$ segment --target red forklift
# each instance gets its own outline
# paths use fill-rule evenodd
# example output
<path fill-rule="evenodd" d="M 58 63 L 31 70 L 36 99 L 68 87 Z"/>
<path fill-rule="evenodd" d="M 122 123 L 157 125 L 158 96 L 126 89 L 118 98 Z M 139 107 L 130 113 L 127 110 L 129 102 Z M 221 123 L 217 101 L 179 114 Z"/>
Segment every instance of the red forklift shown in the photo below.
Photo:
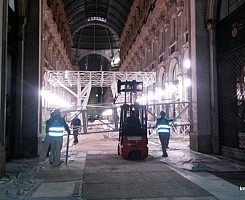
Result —
<path fill-rule="evenodd" d="M 118 81 L 118 93 L 125 92 L 125 103 L 121 106 L 120 117 L 119 134 L 118 151 L 118 155 L 121 155 L 124 159 L 131 160 L 140 160 L 144 159 L 148 157 L 148 153 L 147 122 L 147 113 L 145 105 L 141 105 L 132 100 L 137 98 L 137 92 L 142 92 L 143 88 L 143 82 L 138 82 L 134 81 L 128 81 L 124 82 Z M 129 101 L 127 101 L 127 92 L 129 95 Z"/>

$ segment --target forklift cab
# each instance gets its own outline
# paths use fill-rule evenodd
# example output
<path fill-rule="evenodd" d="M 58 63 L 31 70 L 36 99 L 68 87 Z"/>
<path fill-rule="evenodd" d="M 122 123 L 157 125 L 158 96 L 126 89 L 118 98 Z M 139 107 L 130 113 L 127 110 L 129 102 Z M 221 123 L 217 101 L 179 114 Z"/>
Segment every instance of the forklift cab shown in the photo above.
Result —
<path fill-rule="evenodd" d="M 122 156 L 123 158 L 132 160 L 139 159 L 145 159 L 148 155 L 148 150 L 147 143 L 148 145 L 147 132 L 147 117 L 146 106 L 141 105 L 134 103 L 136 104 L 125 104 L 121 106 L 120 120 L 119 133 L 118 154 Z"/>

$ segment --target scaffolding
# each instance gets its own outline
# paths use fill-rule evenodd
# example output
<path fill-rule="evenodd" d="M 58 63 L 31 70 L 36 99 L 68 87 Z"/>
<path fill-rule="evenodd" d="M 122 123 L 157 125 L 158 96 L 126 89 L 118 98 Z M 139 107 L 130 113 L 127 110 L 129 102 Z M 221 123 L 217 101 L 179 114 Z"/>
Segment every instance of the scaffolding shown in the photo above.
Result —
<path fill-rule="evenodd" d="M 81 116 L 81 120 L 82 124 L 80 129 L 82 134 L 91 133 L 97 133 L 106 132 L 106 133 L 118 131 L 118 124 L 119 120 L 118 109 L 121 104 L 125 102 L 124 95 L 118 96 L 118 81 L 126 82 L 127 81 L 143 82 L 142 91 L 156 82 L 156 72 L 137 72 L 103 71 L 71 71 L 65 70 L 63 71 L 48 71 L 48 75 L 46 81 L 54 87 L 62 88 L 69 92 L 72 96 L 76 98 L 76 101 L 72 108 L 62 108 L 63 113 L 71 113 L 70 118 L 66 121 L 70 122 L 74 116 Z M 171 115 L 174 119 L 172 123 L 172 134 L 187 135 L 190 130 L 190 122 L 188 112 L 190 106 L 190 102 L 185 100 L 165 100 L 150 103 L 149 101 L 147 104 L 147 109 L 148 115 L 153 115 L 153 120 L 148 122 L 148 128 L 151 127 L 150 123 L 154 123 L 157 117 L 155 113 L 151 111 L 151 107 L 157 107 L 166 110 L 169 116 Z M 92 87 L 110 87 L 113 97 L 115 101 L 109 104 L 99 105 L 87 105 Z M 92 110 L 102 111 L 107 110 L 111 110 L 111 115 L 105 118 L 101 117 L 91 122 L 87 113 Z M 66 144 L 67 148 L 66 157 L 66 162 L 67 164 L 69 144 L 70 139 L 68 134 Z"/>
<path fill-rule="evenodd" d="M 178 135 L 182 136 L 189 135 L 190 130 L 191 126 L 191 120 L 189 116 L 190 106 L 191 105 L 189 100 L 181 99 L 175 100 L 165 99 L 165 100 L 148 103 L 147 106 L 148 115 L 152 117 L 148 117 L 149 121 L 150 127 L 154 125 L 157 118 L 155 111 L 151 111 L 156 107 L 160 108 L 160 109 L 165 111 L 166 113 L 167 118 L 171 119 L 171 123 L 170 124 L 172 128 L 171 132 L 172 132 L 173 135 Z"/>
<path fill-rule="evenodd" d="M 47 81 L 54 87 L 61 87 L 68 91 L 72 95 L 76 98 L 76 103 L 70 110 L 69 108 L 64 110 L 66 112 L 74 112 L 82 114 L 83 126 L 83 133 L 87 133 L 88 124 L 87 119 L 87 113 L 88 109 L 97 109 L 102 110 L 107 109 L 111 109 L 113 114 L 113 119 L 117 118 L 117 109 L 123 101 L 125 100 L 121 98 L 125 96 L 123 95 L 118 97 L 117 84 L 118 81 L 132 81 L 143 82 L 143 87 L 146 88 L 150 86 L 156 82 L 156 72 L 137 72 L 103 71 L 70 71 L 66 70 L 62 71 L 48 71 L 48 77 Z M 169 116 L 174 119 L 172 125 L 172 129 L 173 133 L 178 134 L 184 135 L 189 133 L 190 129 L 190 125 L 189 112 L 190 102 L 187 100 L 167 100 L 152 102 L 147 103 L 148 110 L 148 114 L 153 116 L 152 124 L 156 119 L 156 114 L 152 112 L 150 108 L 158 106 L 159 108 L 164 109 Z M 115 101 L 113 105 L 88 105 L 90 93 L 92 87 L 110 87 L 114 98 L 117 97 L 118 105 Z M 99 122 L 106 126 L 110 127 L 110 131 L 118 131 L 118 127 L 117 120 L 113 120 L 112 124 L 107 124 L 102 121 Z"/>
<path fill-rule="evenodd" d="M 135 80 L 135 81 L 144 83 L 143 87 L 147 88 L 149 86 L 156 82 L 156 72 L 137 72 L 103 71 L 71 71 L 66 70 L 62 71 L 48 71 L 48 81 L 52 86 L 57 87 L 62 87 L 65 89 L 77 99 L 76 106 L 80 106 L 85 109 L 87 105 L 92 86 L 93 87 L 111 87 L 113 97 L 116 97 L 117 93 L 117 80 L 124 81 L 131 81 Z"/>

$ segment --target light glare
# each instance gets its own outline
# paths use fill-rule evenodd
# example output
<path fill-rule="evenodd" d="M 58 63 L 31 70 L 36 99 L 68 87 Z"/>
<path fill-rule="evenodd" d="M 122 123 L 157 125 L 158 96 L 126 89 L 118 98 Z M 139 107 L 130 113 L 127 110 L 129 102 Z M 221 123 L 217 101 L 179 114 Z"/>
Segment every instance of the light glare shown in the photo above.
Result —
<path fill-rule="evenodd" d="M 68 103 L 59 97 L 54 94 L 49 92 L 45 90 L 41 90 L 41 96 L 49 103 L 53 105 L 59 106 L 62 107 L 72 107 L 72 105 Z"/>
<path fill-rule="evenodd" d="M 191 59 L 186 59 L 183 64 L 186 69 L 189 69 L 191 65 L 190 60 Z"/>
<path fill-rule="evenodd" d="M 107 109 L 109 110 L 105 110 L 102 114 L 102 116 L 111 116 L 112 114 L 112 109 Z"/>
<path fill-rule="evenodd" d="M 191 85 L 191 80 L 188 78 L 184 80 L 184 83 L 185 87 L 190 87 Z"/>

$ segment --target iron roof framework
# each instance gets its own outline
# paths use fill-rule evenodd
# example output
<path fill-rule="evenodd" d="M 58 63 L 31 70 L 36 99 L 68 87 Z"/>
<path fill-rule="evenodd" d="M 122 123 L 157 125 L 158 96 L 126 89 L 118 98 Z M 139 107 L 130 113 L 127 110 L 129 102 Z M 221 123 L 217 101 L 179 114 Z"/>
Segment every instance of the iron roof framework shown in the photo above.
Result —
<path fill-rule="evenodd" d="M 69 23 L 71 33 L 73 37 L 74 48 L 78 48 L 94 50 L 109 49 L 118 48 L 118 43 L 121 35 L 129 13 L 133 0 L 74 0 L 63 0 L 64 5 L 68 20 L 68 25 Z"/>

